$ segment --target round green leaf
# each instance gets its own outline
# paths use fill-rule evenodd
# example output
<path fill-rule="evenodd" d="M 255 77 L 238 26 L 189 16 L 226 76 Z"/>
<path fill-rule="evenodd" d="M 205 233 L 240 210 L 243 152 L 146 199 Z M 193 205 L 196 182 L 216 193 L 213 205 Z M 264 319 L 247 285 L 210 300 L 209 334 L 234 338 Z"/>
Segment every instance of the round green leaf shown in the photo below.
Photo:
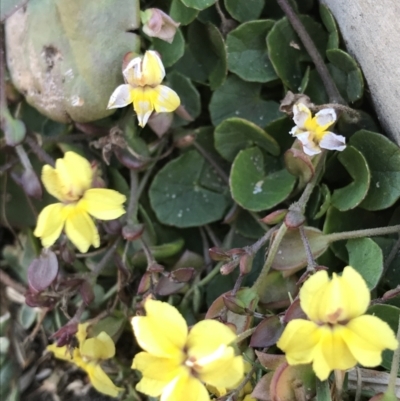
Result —
<path fill-rule="evenodd" d="M 253 211 L 258 211 L 270 209 L 285 200 L 290 194 L 294 186 L 296 180 L 286 169 L 280 170 L 266 169 L 264 165 L 264 158 L 260 149 L 256 147 L 243 150 L 239 152 L 233 163 L 230 178 L 230 184 L 232 196 L 235 201 L 245 209 Z"/>
<path fill-rule="evenodd" d="M 209 107 L 212 121 L 215 126 L 219 124 L 226 119 L 230 117 L 239 117 L 250 121 L 257 125 L 264 126 L 273 121 L 279 119 L 283 115 L 279 110 L 279 103 L 272 101 L 266 101 L 260 98 L 261 85 L 256 83 L 251 83 L 243 81 L 234 75 L 230 75 L 226 80 L 224 84 L 213 93 Z"/>
<path fill-rule="evenodd" d="M 215 137 L 215 146 L 217 150 L 223 157 L 229 161 L 233 161 L 240 150 L 256 145 L 262 148 L 274 156 L 278 156 L 280 152 L 280 148 L 276 140 L 259 127 L 253 123 L 244 119 L 234 117 L 225 120 L 216 127 L 214 135 Z"/>
<path fill-rule="evenodd" d="M 195 9 L 187 7 L 187 6 L 183 4 L 181 0 L 172 0 L 172 2 L 170 8 L 169 14 L 175 21 L 180 23 L 182 25 L 187 25 L 193 21 L 196 17 L 197 16 L 199 11 Z"/>
<path fill-rule="evenodd" d="M 286 17 L 276 23 L 267 36 L 267 45 L 270 59 L 278 76 L 282 79 L 283 83 L 296 93 L 302 81 L 306 68 L 305 62 L 310 62 L 311 60 L 307 52 L 304 48 L 301 42 L 288 21 Z M 320 24 L 316 22 L 308 16 L 299 16 L 305 28 L 311 37 L 319 52 L 323 55 L 326 48 L 327 38 L 327 34 Z"/>
<path fill-rule="evenodd" d="M 327 49 L 334 49 L 339 47 L 339 35 L 337 27 L 336 22 L 331 12 L 327 6 L 323 4 L 320 4 L 319 9 L 320 16 L 323 23 L 329 34 L 328 38 Z"/>
<path fill-rule="evenodd" d="M 265 4 L 265 0 L 249 0 L 245 1 L 241 0 L 224 0 L 225 7 L 231 16 L 239 22 L 243 22 L 257 19 L 260 15 L 262 11 Z"/>
<path fill-rule="evenodd" d="M 326 52 L 327 57 L 330 62 L 329 69 L 333 78 L 337 84 L 338 88 L 341 93 L 348 101 L 353 102 L 357 101 L 363 96 L 364 88 L 364 83 L 361 70 L 354 59 L 347 53 L 339 49 L 331 49 Z"/>
<path fill-rule="evenodd" d="M 150 187 L 149 195 L 151 204 L 158 218 L 162 223 L 179 227 L 190 227 L 202 225 L 218 220 L 223 216 L 225 210 L 228 205 L 227 197 L 223 194 L 225 187 L 221 184 L 221 180 L 201 155 L 196 151 L 190 151 L 173 160 L 161 169 L 155 177 Z"/>
<path fill-rule="evenodd" d="M 370 290 L 374 289 L 380 280 L 383 270 L 383 254 L 381 249 L 371 238 L 358 238 L 354 239 L 348 240 L 346 245 L 349 255 L 349 264 L 362 275 Z"/>
<path fill-rule="evenodd" d="M 188 7 L 193 8 L 198 10 L 202 10 L 207 8 L 214 4 L 217 1 L 215 0 L 182 0 L 183 4 L 187 6 Z"/>
<path fill-rule="evenodd" d="M 381 210 L 392 206 L 400 197 L 400 151 L 398 146 L 382 135 L 372 132 L 364 130 L 360 130 L 352 136 L 349 143 L 360 151 L 367 161 L 371 174 L 371 181 L 367 195 L 360 206 L 368 210 Z"/>
<path fill-rule="evenodd" d="M 172 89 L 174 89 L 178 94 L 181 100 L 181 104 L 190 115 L 194 119 L 198 117 L 200 113 L 201 109 L 200 97 L 199 93 L 196 88 L 192 83 L 190 79 L 175 71 L 174 71 L 168 75 L 168 81 Z M 190 123 L 190 121 L 186 121 L 175 114 L 174 117 L 174 127 L 186 125 Z"/>
<path fill-rule="evenodd" d="M 376 316 L 384 321 L 389 324 L 389 325 L 395 334 L 396 335 L 398 328 L 399 323 L 400 309 L 394 306 L 388 305 L 373 305 L 368 309 L 367 313 Z M 382 354 L 382 361 L 381 366 L 390 371 L 393 357 L 393 351 L 385 350 Z M 400 366 L 399 369 L 398 376 L 400 372 Z M 379 333 L 376 334 L 379 335 Z"/>
<path fill-rule="evenodd" d="M 229 33 L 226 41 L 228 57 L 228 67 L 230 71 L 236 73 L 238 76 L 246 81 L 255 82 L 268 82 L 278 79 L 275 71 L 269 59 L 265 39 L 267 34 L 273 26 L 275 22 L 271 20 L 259 20 L 249 22 L 242 24 L 237 28 Z"/>
<path fill-rule="evenodd" d="M 179 59 L 183 56 L 185 48 L 185 42 L 182 34 L 179 28 L 176 33 L 172 43 L 169 43 L 163 40 L 156 38 L 153 39 L 153 49 L 160 53 L 163 63 L 165 67 L 169 67 L 176 63 Z"/>
<path fill-rule="evenodd" d="M 350 184 L 342 188 L 335 190 L 332 196 L 332 205 L 341 211 L 345 211 L 353 209 L 361 203 L 366 196 L 370 185 L 370 171 L 367 162 L 361 152 L 352 146 L 347 146 L 345 150 L 339 153 L 338 159 L 343 165 L 351 176 L 353 180 Z"/>

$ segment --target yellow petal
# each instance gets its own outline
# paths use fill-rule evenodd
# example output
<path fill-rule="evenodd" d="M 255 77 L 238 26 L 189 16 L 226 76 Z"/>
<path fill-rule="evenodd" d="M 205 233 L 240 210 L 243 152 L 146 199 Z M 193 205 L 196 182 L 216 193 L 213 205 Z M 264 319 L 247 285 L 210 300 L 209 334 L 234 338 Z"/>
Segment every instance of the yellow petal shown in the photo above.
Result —
<path fill-rule="evenodd" d="M 98 391 L 104 394 L 108 395 L 112 397 L 117 397 L 118 393 L 123 389 L 114 385 L 114 384 L 108 376 L 103 370 L 99 364 L 92 363 L 88 363 L 85 368 L 85 369 L 94 388 Z"/>
<path fill-rule="evenodd" d="M 137 390 L 152 397 L 156 397 L 160 396 L 165 387 L 172 381 L 182 373 L 182 369 L 186 369 L 181 364 L 181 360 L 177 360 L 157 357 L 146 352 L 140 352 L 134 357 L 132 368 L 139 370 L 142 374 L 142 378 L 136 387 Z"/>
<path fill-rule="evenodd" d="M 78 330 L 76 334 L 76 338 L 77 338 L 80 345 L 86 340 L 87 336 L 87 329 L 89 325 L 88 323 L 83 323 L 78 325 Z"/>
<path fill-rule="evenodd" d="M 79 202 L 78 207 L 79 207 L 85 210 L 94 217 L 101 220 L 112 220 L 117 218 L 124 214 L 125 211 L 122 205 L 126 200 L 126 197 L 118 192 L 110 189 L 97 188 L 93 188 L 85 191 L 83 198 Z"/>
<path fill-rule="evenodd" d="M 307 280 L 300 291 L 300 295 L 301 307 L 310 319 L 316 322 L 323 323 L 335 323 L 351 319 L 364 313 L 368 306 L 370 299 L 370 294 L 367 286 L 361 275 L 350 266 L 347 266 L 344 270 L 342 276 L 338 276 L 334 273 L 330 282 L 326 271 L 319 271 Z"/>
<path fill-rule="evenodd" d="M 155 356 L 174 359 L 178 359 L 182 361 L 184 357 L 183 352 L 187 337 L 187 326 L 185 320 L 176 308 L 164 302 L 151 300 L 147 300 L 145 304 L 146 316 L 135 316 L 132 320 L 133 329 L 138 343 L 144 350 Z"/>
<path fill-rule="evenodd" d="M 331 372 L 336 369 L 343 370 L 349 369 L 355 366 L 357 362 L 343 338 L 344 332 L 344 326 L 340 325 L 336 325 L 332 327 L 327 325 L 323 325 L 318 329 L 321 335 L 320 340 L 313 353 L 313 369 L 320 380 L 326 380 Z"/>
<path fill-rule="evenodd" d="M 90 188 L 92 181 L 92 170 L 90 164 L 86 159 L 74 152 L 70 151 L 65 153 L 64 158 L 56 160 L 56 169 L 59 176 L 59 180 L 63 188 L 63 192 L 67 193 L 76 199 L 83 195 L 84 191 Z"/>
<path fill-rule="evenodd" d="M 54 244 L 59 237 L 62 231 L 65 221 L 66 217 L 63 211 L 65 207 L 64 205 L 60 203 L 50 205 L 46 206 L 41 212 L 38 217 L 37 225 L 34 232 L 34 236 L 41 238 L 41 240 L 43 247 L 47 248 Z"/>
<path fill-rule="evenodd" d="M 153 51 L 146 51 L 146 52 L 143 58 L 142 65 L 142 73 L 144 85 L 153 86 L 159 85 L 165 77 L 165 70 L 162 62 L 157 52 Z"/>
<path fill-rule="evenodd" d="M 203 384 L 196 378 L 188 374 L 182 374 L 168 385 L 164 390 L 161 396 L 160 401 L 209 401 L 210 399 L 208 392 Z"/>
<path fill-rule="evenodd" d="M 105 332 L 101 332 L 97 337 L 86 339 L 80 346 L 80 352 L 82 356 L 89 358 L 93 360 L 103 360 L 111 358 L 115 355 L 115 345 L 113 341 L 109 335 Z"/>
<path fill-rule="evenodd" d="M 207 357 L 219 349 L 221 345 L 228 345 L 235 341 L 236 336 L 230 328 L 223 324 L 215 320 L 208 319 L 199 322 L 193 326 L 193 327 L 190 331 L 187 341 L 188 356 L 198 360 L 202 358 Z"/>
<path fill-rule="evenodd" d="M 179 107 L 180 103 L 180 99 L 176 92 L 166 86 L 162 85 L 158 85 L 157 87 L 151 89 L 153 93 L 151 96 L 155 111 L 159 113 L 160 112 L 171 112 L 175 110 Z"/>
<path fill-rule="evenodd" d="M 134 109 L 137 114 L 139 126 L 144 127 L 146 124 L 151 114 L 154 110 L 154 108 L 151 88 L 147 87 L 139 87 L 131 90 L 131 93 L 133 104 Z"/>
<path fill-rule="evenodd" d="M 68 205 L 69 211 L 65 224 L 65 230 L 66 234 L 71 241 L 78 249 L 81 253 L 85 253 L 89 248 L 92 245 L 97 248 L 100 244 L 100 240 L 98 232 L 93 221 L 86 211 L 74 205 Z"/>
<path fill-rule="evenodd" d="M 70 362 L 73 362 L 73 356 L 72 356 L 71 357 L 71 352 L 68 348 L 67 346 L 59 347 L 57 347 L 55 343 L 47 346 L 47 350 L 48 350 L 53 353 L 56 358 Z M 72 355 L 73 355 L 77 352 L 80 352 L 76 349 L 72 350 Z"/>
<path fill-rule="evenodd" d="M 361 364 L 367 367 L 373 367 L 378 365 L 382 362 L 381 354 L 383 350 L 388 349 L 395 350 L 398 345 L 395 335 L 388 324 L 375 316 L 369 315 L 364 315 L 351 320 L 344 328 L 343 338 L 354 357 Z"/>
<path fill-rule="evenodd" d="M 41 178 L 45 188 L 50 195 L 61 201 L 72 201 L 76 199 L 71 196 L 68 196 L 68 192 L 69 188 L 66 188 L 64 184 L 61 181 L 58 172 L 54 168 L 49 165 L 44 165 L 42 171 Z"/>

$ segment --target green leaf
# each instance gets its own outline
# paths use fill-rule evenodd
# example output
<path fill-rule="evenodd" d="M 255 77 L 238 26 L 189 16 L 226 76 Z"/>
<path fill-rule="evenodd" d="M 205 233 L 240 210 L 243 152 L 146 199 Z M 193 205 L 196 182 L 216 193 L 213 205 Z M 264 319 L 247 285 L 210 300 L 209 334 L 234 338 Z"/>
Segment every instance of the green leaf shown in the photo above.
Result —
<path fill-rule="evenodd" d="M 6 31 L 8 66 L 14 84 L 20 92 L 25 93 L 27 101 L 46 116 L 58 122 L 68 123 L 72 121 L 85 122 L 97 120 L 112 114 L 116 110 L 107 110 L 107 102 L 114 89 L 124 82 L 120 67 L 125 54 L 131 51 L 140 52 L 140 37 L 132 32 L 140 27 L 139 0 L 121 0 L 116 8 L 114 3 L 106 0 L 89 1 L 85 0 L 65 1 L 42 0 L 28 2 L 24 13 L 16 13 L 6 21 Z"/>
<path fill-rule="evenodd" d="M 279 110 L 279 104 L 274 101 L 266 101 L 260 98 L 261 84 L 246 82 L 231 74 L 226 80 L 224 84 L 213 93 L 209 107 L 212 123 L 216 126 L 229 117 L 239 117 L 250 121 L 257 125 L 263 126 L 279 118 L 283 115 Z"/>
<path fill-rule="evenodd" d="M 169 43 L 163 40 L 156 38 L 153 39 L 153 49 L 159 52 L 162 58 L 162 61 L 165 67 L 169 67 L 173 65 L 183 56 L 185 48 L 185 42 L 181 30 L 177 28 L 177 30 L 172 43 Z"/>
<path fill-rule="evenodd" d="M 332 205 L 341 211 L 345 211 L 356 208 L 363 200 L 366 196 L 370 185 L 370 171 L 367 162 L 362 153 L 352 146 L 347 146 L 345 150 L 339 153 L 338 159 L 344 166 L 353 180 L 350 184 L 342 188 L 335 190 L 332 196 Z"/>
<path fill-rule="evenodd" d="M 327 46 L 327 50 L 331 49 L 335 49 L 339 47 L 339 35 L 335 19 L 334 19 L 333 15 L 329 9 L 325 4 L 320 4 L 319 9 L 320 16 L 323 23 L 329 34 Z"/>
<path fill-rule="evenodd" d="M 391 328 L 396 335 L 399 325 L 399 321 L 400 309 L 394 306 L 386 305 L 372 305 L 367 311 L 367 313 L 376 316 L 386 322 Z M 385 350 L 382 354 L 382 361 L 381 366 L 390 371 L 393 357 L 393 351 Z M 399 369 L 398 376 L 400 372 L 400 366 Z M 379 335 L 379 333 L 376 334 Z"/>
<path fill-rule="evenodd" d="M 226 43 L 228 56 L 228 69 L 233 72 L 246 81 L 255 82 L 268 82 L 278 79 L 275 71 L 269 59 L 265 39 L 266 36 L 273 26 L 275 22 L 271 20 L 260 20 L 249 22 L 242 24 L 228 34 Z M 247 4 L 247 2 L 242 3 Z"/>
<path fill-rule="evenodd" d="M 199 116 L 201 110 L 200 95 L 197 89 L 192 83 L 190 79 L 175 71 L 171 72 L 173 73 L 168 74 L 168 82 L 172 88 L 177 92 L 181 100 L 181 104 L 194 120 Z M 191 121 L 187 121 L 174 114 L 174 127 L 187 125 Z"/>
<path fill-rule="evenodd" d="M 382 135 L 364 130 L 360 130 L 351 137 L 349 144 L 358 149 L 364 156 L 368 164 L 371 174 L 371 181 L 367 195 L 360 206 L 368 210 L 381 210 L 392 206 L 400 197 L 400 151 L 398 146 Z"/>
<path fill-rule="evenodd" d="M 383 254 L 381 249 L 371 238 L 359 238 L 348 240 L 346 245 L 349 255 L 349 263 L 354 269 L 360 273 L 366 282 L 370 290 L 374 289 L 377 285 L 381 277 L 383 270 Z"/>
<path fill-rule="evenodd" d="M 187 25 L 193 21 L 196 17 L 197 16 L 199 11 L 195 9 L 187 7 L 187 6 L 183 4 L 181 0 L 172 0 L 172 2 L 170 8 L 169 14 L 173 20 L 174 19 L 177 22 L 182 23 L 180 24 L 184 26 Z"/>
<path fill-rule="evenodd" d="M 7 18 L 10 16 L 17 10 L 29 1 L 27 0 L 1 0 L 0 9 L 0 21 L 2 22 Z"/>
<path fill-rule="evenodd" d="M 267 45 L 270 59 L 278 76 L 282 79 L 283 83 L 296 93 L 302 81 L 306 68 L 305 62 L 310 62 L 311 60 L 307 52 L 304 48 L 301 42 L 288 21 L 286 17 L 276 23 L 267 36 Z M 311 37 L 320 53 L 324 56 L 327 40 L 327 35 L 320 24 L 316 22 L 308 16 L 300 15 L 300 20 Z"/>
<path fill-rule="evenodd" d="M 259 18 L 265 4 L 265 0 L 252 0 L 248 1 L 234 0 L 224 0 L 224 4 L 226 9 L 233 18 L 240 22 L 245 22 L 250 20 L 254 20 Z"/>
<path fill-rule="evenodd" d="M 174 65 L 174 70 L 179 72 L 194 81 L 199 83 L 206 84 L 208 79 L 207 73 L 204 68 L 202 62 L 196 59 L 192 50 L 189 45 L 186 45 L 184 54 L 182 58 Z"/>
<path fill-rule="evenodd" d="M 354 59 L 347 53 L 339 49 L 331 49 L 326 52 L 328 60 L 330 61 L 329 68 L 333 78 L 337 84 L 340 93 L 350 102 L 354 102 L 358 100 L 363 96 L 364 88 L 364 83 L 361 70 Z"/>
<path fill-rule="evenodd" d="M 246 211 L 241 209 L 238 216 L 236 220 L 236 228 L 239 233 L 245 237 L 253 239 L 258 239 L 266 233 L 261 227 L 250 214 L 250 213 Z"/>
<path fill-rule="evenodd" d="M 223 194 L 225 187 L 221 184 L 221 180 L 200 154 L 196 151 L 189 151 L 170 162 L 160 170 L 154 179 L 151 185 L 149 194 L 151 204 L 158 218 L 162 223 L 179 227 L 190 227 L 202 225 L 218 220 L 223 217 L 224 212 L 228 204 L 227 197 Z"/>
<path fill-rule="evenodd" d="M 244 208 L 253 211 L 258 211 L 270 209 L 285 200 L 290 194 L 294 186 L 296 179 L 285 169 L 276 171 L 276 169 L 265 167 L 263 154 L 259 148 L 256 147 L 240 151 L 233 163 L 230 178 L 230 184 L 232 196 L 235 201 Z"/>
<path fill-rule="evenodd" d="M 280 150 L 278 143 L 274 139 L 258 126 L 247 120 L 233 117 L 225 120 L 216 127 L 214 135 L 215 137 L 215 146 L 217 150 L 223 157 L 229 161 L 233 161 L 240 150 L 256 145 L 262 148 L 274 156 L 279 156 Z"/>
<path fill-rule="evenodd" d="M 207 8 L 213 5 L 216 1 L 217 0 L 182 0 L 183 4 L 187 6 L 188 7 L 193 8 L 198 10 L 202 10 Z"/>

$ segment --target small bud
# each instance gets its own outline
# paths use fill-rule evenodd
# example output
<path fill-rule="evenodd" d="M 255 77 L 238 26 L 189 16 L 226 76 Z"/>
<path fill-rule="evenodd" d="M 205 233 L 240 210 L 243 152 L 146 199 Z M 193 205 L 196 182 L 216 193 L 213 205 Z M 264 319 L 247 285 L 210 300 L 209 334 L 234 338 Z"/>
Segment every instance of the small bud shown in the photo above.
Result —
<path fill-rule="evenodd" d="M 180 283 L 185 283 L 189 281 L 193 278 L 195 272 L 194 268 L 189 267 L 187 268 L 179 268 L 175 270 L 170 273 L 169 277 L 172 281 Z"/>
<path fill-rule="evenodd" d="M 217 247 L 213 247 L 209 249 L 209 254 L 212 260 L 217 261 L 227 261 L 231 259 L 231 256 L 219 248 Z"/>
<path fill-rule="evenodd" d="M 155 37 L 170 43 L 173 41 L 176 31 L 180 24 L 176 22 L 168 15 L 159 9 L 155 8 L 150 8 L 141 13 L 141 20 L 143 24 L 143 32 L 147 35 L 151 37 Z"/>
<path fill-rule="evenodd" d="M 22 175 L 21 178 L 21 184 L 23 189 L 27 195 L 36 199 L 41 199 L 42 197 L 42 187 L 40 183 L 39 179 L 37 175 L 33 169 L 26 169 Z"/>
<path fill-rule="evenodd" d="M 14 147 L 19 144 L 25 139 L 26 133 L 26 129 L 25 125 L 22 121 L 18 119 L 14 119 L 10 113 L 7 108 L 2 107 L 1 113 L 2 115 L 0 118 L 2 127 L 4 134 L 6 145 Z"/>
<path fill-rule="evenodd" d="M 241 315 L 245 315 L 246 313 L 246 308 L 245 304 L 234 296 L 233 296 L 229 294 L 224 294 L 222 297 L 224 303 L 227 309 L 237 314 Z"/>
<path fill-rule="evenodd" d="M 139 294 L 143 294 L 146 292 L 151 288 L 152 276 L 151 272 L 147 272 L 149 271 L 145 272 L 140 281 L 137 292 Z"/>
<path fill-rule="evenodd" d="M 286 226 L 290 229 L 295 229 L 299 227 L 304 224 L 305 220 L 305 216 L 301 213 L 297 211 L 293 210 L 294 211 L 290 210 L 289 211 L 286 215 L 284 221 Z"/>
<path fill-rule="evenodd" d="M 155 134 L 160 138 L 169 130 L 172 124 L 173 120 L 173 113 L 153 113 L 150 117 L 147 124 L 148 124 Z"/>
<path fill-rule="evenodd" d="M 246 254 L 242 256 L 241 255 L 239 265 L 240 273 L 243 275 L 250 273 L 253 263 L 254 255 Z"/>
<path fill-rule="evenodd" d="M 239 260 L 237 259 L 235 259 L 221 266 L 220 271 L 221 274 L 224 275 L 230 274 L 238 265 L 239 264 Z"/>
<path fill-rule="evenodd" d="M 65 263 L 70 264 L 74 263 L 76 257 L 74 248 L 71 246 L 69 241 L 64 241 L 60 247 L 60 254 L 61 258 Z"/>
<path fill-rule="evenodd" d="M 39 258 L 33 260 L 29 266 L 27 274 L 29 286 L 32 292 L 39 293 L 48 288 L 53 282 L 56 278 L 58 273 L 58 261 L 55 253 L 47 249 L 43 249 L 41 254 Z"/>
<path fill-rule="evenodd" d="M 57 339 L 56 340 L 57 347 L 60 347 L 71 344 L 71 342 L 75 336 L 78 331 L 78 323 L 74 322 L 72 322 L 62 327 L 51 336 L 51 338 Z"/>
<path fill-rule="evenodd" d="M 131 225 L 133 224 L 126 224 L 122 229 L 122 237 L 128 241 L 132 241 L 136 240 L 140 238 L 144 230 L 144 225 L 142 224 L 137 224 Z"/>
<path fill-rule="evenodd" d="M 102 224 L 104 228 L 107 233 L 113 235 L 120 234 L 122 228 L 121 219 L 114 219 L 116 220 L 111 220 L 103 222 Z"/>
<path fill-rule="evenodd" d="M 392 289 L 384 293 L 382 297 L 382 300 L 388 300 L 392 298 L 396 297 L 400 295 L 400 288 L 398 287 L 394 289 Z"/>
<path fill-rule="evenodd" d="M 286 209 L 281 209 L 273 212 L 272 212 L 260 220 L 261 221 L 268 225 L 275 225 L 283 221 L 283 220 L 288 212 L 288 210 Z"/>
<path fill-rule="evenodd" d="M 84 303 L 87 305 L 91 304 L 93 301 L 95 297 L 92 286 L 90 284 L 88 281 L 84 280 L 81 285 L 79 289 L 80 294 Z"/>
<path fill-rule="evenodd" d="M 121 164 L 122 164 L 126 167 L 131 170 L 140 170 L 144 168 L 148 163 L 148 161 L 140 160 L 130 153 L 127 149 L 123 149 L 119 147 L 114 147 L 113 150 L 115 155 Z"/>
<path fill-rule="evenodd" d="M 188 133 L 187 135 L 181 136 L 183 135 L 178 135 L 175 137 L 174 138 L 174 146 L 181 149 L 181 148 L 185 148 L 192 145 L 196 138 L 196 136 L 192 133 Z"/>
<path fill-rule="evenodd" d="M 161 265 L 156 263 L 153 263 L 152 265 L 148 267 L 148 271 L 152 273 L 161 273 L 165 271 L 164 266 Z"/>

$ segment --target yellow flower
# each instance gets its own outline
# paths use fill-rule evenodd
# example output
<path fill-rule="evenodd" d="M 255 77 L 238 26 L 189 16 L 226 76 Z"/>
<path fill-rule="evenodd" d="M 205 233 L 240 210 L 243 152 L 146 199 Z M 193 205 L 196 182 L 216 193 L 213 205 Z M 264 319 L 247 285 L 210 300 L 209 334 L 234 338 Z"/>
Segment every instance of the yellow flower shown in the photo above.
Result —
<path fill-rule="evenodd" d="M 161 401 L 207 401 L 211 399 L 203 382 L 218 388 L 231 388 L 240 381 L 244 373 L 243 358 L 235 355 L 234 349 L 230 344 L 236 339 L 236 335 L 226 326 L 214 320 L 206 320 L 196 323 L 188 333 L 188 328 L 184 319 L 177 309 L 167 303 L 147 299 L 145 303 L 146 316 L 137 316 L 132 319 L 132 325 L 138 343 L 147 352 L 141 352 L 136 355 L 131 368 L 139 370 L 142 374 L 142 378 L 136 387 L 137 390 L 152 397 L 157 397 L 161 395 Z"/>
<path fill-rule="evenodd" d="M 55 168 L 45 164 L 42 170 L 42 180 L 46 190 L 61 202 L 46 206 L 40 213 L 34 235 L 40 238 L 43 246 L 47 248 L 54 244 L 60 235 L 64 227 L 67 236 L 80 252 L 86 252 L 91 245 L 98 247 L 100 243 L 98 231 L 90 215 L 100 220 L 113 220 L 125 213 L 122 204 L 127 200 L 125 196 L 116 191 L 102 188 L 91 188 L 93 175 L 90 163 L 84 158 L 73 152 L 66 152 L 63 159 L 57 159 Z"/>
<path fill-rule="evenodd" d="M 366 367 L 374 367 L 381 363 L 381 352 L 387 348 L 393 350 L 397 348 L 398 344 L 394 334 L 388 324 L 375 316 L 369 315 L 364 315 L 370 302 L 370 293 L 364 280 L 360 274 L 350 266 L 346 266 L 341 277 L 334 273 L 331 281 L 326 271 L 319 271 L 307 280 L 300 291 L 300 299 L 301 307 L 310 320 L 296 319 L 289 322 L 277 344 L 286 354 L 287 361 L 291 365 L 313 363 L 313 369 L 320 380 L 326 380 L 333 369 L 346 370 L 355 366 L 357 362 Z"/>
<path fill-rule="evenodd" d="M 293 119 L 296 125 L 289 133 L 294 136 L 302 143 L 304 152 L 310 156 L 321 153 L 321 148 L 340 151 L 344 150 L 346 146 L 345 141 L 345 137 L 333 133 L 327 130 L 336 122 L 337 117 L 335 110 L 331 108 L 327 108 L 320 111 L 313 117 L 310 110 L 302 103 L 298 103 L 293 106 Z"/>
<path fill-rule="evenodd" d="M 153 111 L 160 112 L 171 112 L 178 108 L 180 104 L 180 100 L 177 94 L 171 89 L 165 86 L 160 85 L 165 76 L 165 71 L 161 60 L 156 51 L 146 51 L 145 55 L 133 58 L 122 72 L 127 83 L 117 87 L 111 96 L 107 107 L 108 109 L 124 107 L 132 103 L 134 109 L 137 114 L 140 126 L 144 127 Z"/>
<path fill-rule="evenodd" d="M 99 362 L 111 358 L 115 355 L 115 345 L 108 333 L 102 332 L 96 337 L 87 339 L 87 330 L 88 324 L 78 324 L 78 331 L 76 336 L 79 343 L 79 348 L 73 348 L 72 355 L 67 346 L 59 347 L 54 344 L 47 346 L 48 350 L 54 353 L 54 357 L 73 363 L 86 372 L 94 388 L 98 391 L 115 398 L 123 388 L 116 387 L 101 367 Z"/>

